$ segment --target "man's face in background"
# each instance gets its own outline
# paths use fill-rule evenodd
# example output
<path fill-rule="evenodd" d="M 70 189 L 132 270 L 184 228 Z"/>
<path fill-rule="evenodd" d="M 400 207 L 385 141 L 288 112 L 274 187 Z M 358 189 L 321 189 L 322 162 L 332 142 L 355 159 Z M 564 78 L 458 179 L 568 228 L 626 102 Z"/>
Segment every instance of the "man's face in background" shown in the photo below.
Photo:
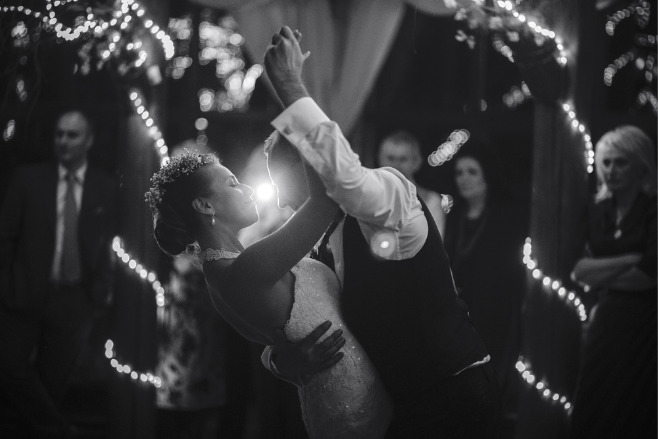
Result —
<path fill-rule="evenodd" d="M 54 138 L 54 150 L 57 158 L 63 166 L 72 171 L 76 169 L 84 163 L 86 159 L 87 153 L 93 142 L 93 135 L 90 123 L 82 113 L 74 111 L 65 113 L 58 119 L 55 129 Z"/>

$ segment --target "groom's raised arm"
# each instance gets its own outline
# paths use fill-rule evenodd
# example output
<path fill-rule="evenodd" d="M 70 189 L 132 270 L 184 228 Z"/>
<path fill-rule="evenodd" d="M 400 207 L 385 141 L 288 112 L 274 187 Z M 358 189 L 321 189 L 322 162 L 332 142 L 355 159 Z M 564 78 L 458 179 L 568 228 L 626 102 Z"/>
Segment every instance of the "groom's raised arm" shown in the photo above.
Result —
<path fill-rule="evenodd" d="M 368 169 L 362 166 L 358 156 L 353 150 L 336 123 L 330 120 L 309 95 L 302 82 L 301 71 L 308 54 L 302 54 L 297 35 L 285 27 L 272 37 L 272 43 L 265 55 L 265 66 L 269 77 L 285 109 L 271 124 L 296 147 L 305 159 L 316 171 L 326 187 L 328 196 L 340 204 L 343 210 L 361 221 L 375 230 L 384 228 L 400 234 L 400 247 L 389 256 L 395 259 L 403 259 L 413 256 L 422 246 L 427 235 L 427 223 L 417 198 L 415 186 L 393 168 Z"/>

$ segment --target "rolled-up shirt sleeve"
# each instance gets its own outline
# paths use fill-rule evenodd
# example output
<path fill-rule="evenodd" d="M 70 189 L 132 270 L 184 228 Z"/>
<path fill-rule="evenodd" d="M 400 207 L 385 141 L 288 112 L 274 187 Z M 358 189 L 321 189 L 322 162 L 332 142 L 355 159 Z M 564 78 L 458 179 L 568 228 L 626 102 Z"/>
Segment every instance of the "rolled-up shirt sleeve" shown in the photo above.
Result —
<path fill-rule="evenodd" d="M 362 166 L 359 157 L 351 148 L 337 124 L 328 118 L 311 98 L 302 98 L 294 103 L 273 121 L 272 125 L 296 147 L 308 163 L 316 170 L 326 187 L 328 196 L 335 200 L 346 213 L 358 219 L 366 239 L 371 239 L 385 231 L 389 237 L 388 241 L 394 245 L 392 251 L 382 255 L 388 259 L 406 259 L 414 256 L 423 245 L 427 236 L 427 222 L 416 194 L 416 187 L 394 168 L 382 168 L 372 169 Z"/>

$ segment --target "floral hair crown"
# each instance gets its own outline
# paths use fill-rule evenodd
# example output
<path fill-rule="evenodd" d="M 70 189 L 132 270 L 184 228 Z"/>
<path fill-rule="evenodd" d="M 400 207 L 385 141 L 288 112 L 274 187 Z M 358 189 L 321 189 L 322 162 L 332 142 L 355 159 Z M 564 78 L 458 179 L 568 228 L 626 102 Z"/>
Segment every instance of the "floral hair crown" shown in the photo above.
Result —
<path fill-rule="evenodd" d="M 184 176 L 192 174 L 202 167 L 209 164 L 219 163 L 219 159 L 215 155 L 209 154 L 201 154 L 193 153 L 186 149 L 183 154 L 172 158 L 153 175 L 150 180 L 152 186 L 145 195 L 145 199 L 152 211 L 157 210 L 161 205 L 168 188 L 171 184 Z"/>
<path fill-rule="evenodd" d="M 280 136 L 279 132 L 275 130 L 270 134 L 264 142 L 264 153 L 267 157 L 271 154 L 272 150 L 274 147 L 278 142 L 280 138 Z"/>

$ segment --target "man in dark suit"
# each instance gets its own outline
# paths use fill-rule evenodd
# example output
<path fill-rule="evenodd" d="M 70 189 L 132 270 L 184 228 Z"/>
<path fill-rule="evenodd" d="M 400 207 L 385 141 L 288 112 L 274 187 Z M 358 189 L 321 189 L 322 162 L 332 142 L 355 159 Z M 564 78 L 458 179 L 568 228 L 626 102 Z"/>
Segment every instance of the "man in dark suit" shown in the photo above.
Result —
<path fill-rule="evenodd" d="M 0 364 L 0 382 L 10 404 L 41 436 L 62 434 L 71 429 L 58 407 L 62 400 L 79 354 L 91 328 L 95 312 L 111 302 L 114 260 L 111 243 L 116 227 L 116 185 L 111 175 L 90 165 L 86 156 L 93 143 L 94 135 L 91 119 L 80 109 L 64 111 L 57 120 L 54 137 L 55 162 L 19 167 L 15 172 L 0 211 L 0 351 L 4 357 Z"/>

